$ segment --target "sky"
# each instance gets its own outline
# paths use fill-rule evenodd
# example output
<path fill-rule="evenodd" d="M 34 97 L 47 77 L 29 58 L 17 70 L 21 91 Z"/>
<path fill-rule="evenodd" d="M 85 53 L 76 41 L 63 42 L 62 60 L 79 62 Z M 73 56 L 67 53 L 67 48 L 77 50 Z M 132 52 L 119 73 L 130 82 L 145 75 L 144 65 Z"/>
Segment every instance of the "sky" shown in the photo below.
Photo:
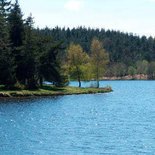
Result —
<path fill-rule="evenodd" d="M 122 32 L 126 32 L 131 33 L 142 36 L 142 35 L 151 36 L 155 37 L 155 0 L 18 0 L 25 18 L 31 13 L 34 18 L 35 24 L 36 27 L 43 28 L 47 26 L 50 28 L 53 28 L 57 26 L 62 27 L 69 27 L 71 28 L 81 26 L 89 27 L 94 28 L 101 28 L 113 30 L 118 30 Z"/>

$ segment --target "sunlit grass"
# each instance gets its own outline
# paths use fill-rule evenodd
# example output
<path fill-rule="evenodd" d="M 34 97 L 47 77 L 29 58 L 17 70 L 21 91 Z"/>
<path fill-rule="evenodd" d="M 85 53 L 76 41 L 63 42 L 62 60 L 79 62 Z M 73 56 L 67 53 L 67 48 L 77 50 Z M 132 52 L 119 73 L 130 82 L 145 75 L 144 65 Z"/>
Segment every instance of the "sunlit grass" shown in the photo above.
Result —
<path fill-rule="evenodd" d="M 3 89 L 3 86 L 0 86 L 0 97 L 20 97 L 37 96 L 49 96 L 60 95 L 64 95 L 81 94 L 86 94 L 103 93 L 110 92 L 112 91 L 111 87 L 99 88 L 86 88 L 70 87 L 71 86 L 63 87 L 56 87 L 48 85 L 45 85 L 36 90 L 7 90 Z"/>

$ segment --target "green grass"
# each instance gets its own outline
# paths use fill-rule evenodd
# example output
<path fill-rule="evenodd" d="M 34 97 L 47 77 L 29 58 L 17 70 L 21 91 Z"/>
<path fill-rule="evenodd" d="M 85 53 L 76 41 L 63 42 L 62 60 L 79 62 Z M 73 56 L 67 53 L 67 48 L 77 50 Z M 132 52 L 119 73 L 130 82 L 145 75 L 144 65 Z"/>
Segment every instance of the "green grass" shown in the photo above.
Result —
<path fill-rule="evenodd" d="M 112 91 L 111 87 L 99 88 L 81 88 L 66 86 L 68 87 L 56 87 L 48 85 L 44 85 L 44 86 L 36 90 L 5 90 L 1 85 L 0 88 L 0 97 L 22 97 L 39 96 L 48 96 L 65 95 L 82 94 L 87 94 L 104 93 L 110 92 Z"/>

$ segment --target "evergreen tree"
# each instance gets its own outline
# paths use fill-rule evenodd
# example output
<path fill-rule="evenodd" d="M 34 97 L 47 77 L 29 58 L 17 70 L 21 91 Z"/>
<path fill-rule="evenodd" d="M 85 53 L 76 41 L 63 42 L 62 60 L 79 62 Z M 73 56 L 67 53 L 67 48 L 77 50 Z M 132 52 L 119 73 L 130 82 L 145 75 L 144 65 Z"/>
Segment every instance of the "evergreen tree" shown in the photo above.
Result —
<path fill-rule="evenodd" d="M 23 53 L 24 59 L 22 63 L 23 63 L 24 70 L 23 77 L 25 81 L 26 87 L 29 89 L 33 89 L 37 88 L 36 75 L 36 67 L 35 52 L 36 48 L 35 47 L 35 40 L 33 32 L 33 19 L 31 15 L 26 19 L 25 28 L 25 36 L 24 49 L 22 53 Z"/>
<path fill-rule="evenodd" d="M 55 42 L 57 43 L 52 43 L 48 44 L 47 50 L 43 52 L 41 56 L 40 57 L 39 62 L 40 64 L 39 69 L 39 73 L 41 77 L 45 80 L 50 81 L 48 82 L 53 82 L 54 85 L 59 86 L 63 85 L 64 83 L 65 78 L 64 77 L 61 73 L 61 69 L 60 62 L 58 60 L 58 54 L 62 49 L 63 51 L 62 44 L 61 42 Z"/>
<path fill-rule="evenodd" d="M 1 15 L 3 15 L 5 19 L 6 19 L 9 12 L 10 11 L 11 1 L 4 0 L 0 0 L 0 11 Z"/>
<path fill-rule="evenodd" d="M 6 86 L 7 88 L 11 88 L 15 83 L 14 65 L 14 61 L 11 54 L 10 41 L 9 43 L 8 33 L 7 20 L 7 16 L 10 6 L 10 2 L 8 2 L 5 0 L 0 0 L 0 84 L 2 84 Z"/>
<path fill-rule="evenodd" d="M 24 34 L 24 29 L 23 16 L 20 7 L 18 3 L 18 0 L 16 0 L 15 4 L 13 4 L 8 18 L 9 29 L 9 33 L 11 44 L 11 46 L 13 50 L 13 55 L 15 59 L 16 65 L 16 77 L 18 81 L 24 84 L 24 76 L 23 78 L 24 72 L 24 68 L 23 64 L 24 60 L 24 56 L 22 54 L 24 42 L 25 37 Z"/>

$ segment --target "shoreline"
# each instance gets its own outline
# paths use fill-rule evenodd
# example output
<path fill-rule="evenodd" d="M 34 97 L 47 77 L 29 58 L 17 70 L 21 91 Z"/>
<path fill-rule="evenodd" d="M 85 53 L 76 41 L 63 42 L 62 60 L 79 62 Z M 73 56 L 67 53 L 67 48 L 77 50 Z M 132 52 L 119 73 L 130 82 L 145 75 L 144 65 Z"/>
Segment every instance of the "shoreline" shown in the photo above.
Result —
<path fill-rule="evenodd" d="M 138 74 L 131 76 L 132 75 L 128 75 L 120 77 L 113 76 L 111 77 L 102 77 L 102 80 L 108 80 L 106 81 L 111 80 L 152 80 L 150 79 L 149 79 L 148 75 L 142 74 Z"/>
<path fill-rule="evenodd" d="M 50 86 L 44 86 L 44 87 L 37 90 L 6 90 L 0 90 L 0 98 L 19 98 L 32 97 L 36 97 L 57 96 L 72 95 L 89 94 L 106 93 L 112 92 L 113 91 L 111 87 L 97 88 L 86 88 L 70 87 L 63 87 L 59 88 Z"/>

